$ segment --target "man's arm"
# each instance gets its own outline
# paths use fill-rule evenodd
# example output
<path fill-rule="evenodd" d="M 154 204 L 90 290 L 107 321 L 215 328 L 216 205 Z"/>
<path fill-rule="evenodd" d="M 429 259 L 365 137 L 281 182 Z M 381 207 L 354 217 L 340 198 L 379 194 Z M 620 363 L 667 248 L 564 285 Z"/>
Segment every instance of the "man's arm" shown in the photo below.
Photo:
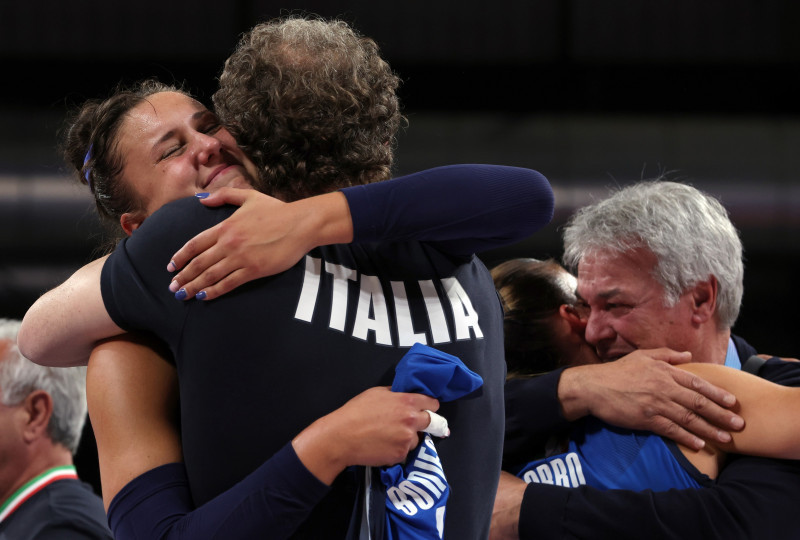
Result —
<path fill-rule="evenodd" d="M 777 540 L 798 538 L 800 530 L 796 517 L 797 503 L 800 498 L 800 465 L 795 461 L 770 460 L 763 458 L 737 456 L 724 468 L 714 487 L 660 492 L 603 491 L 585 486 L 573 489 L 541 484 L 528 484 L 522 503 L 519 525 L 519 539 L 538 538 L 641 538 L 738 539 L 768 538 Z"/>
<path fill-rule="evenodd" d="M 585 486 L 573 489 L 533 483 L 525 487 L 518 519 L 513 516 L 515 505 L 520 504 L 521 488 L 519 482 L 507 482 L 502 496 L 498 496 L 493 527 L 498 539 L 518 538 L 509 532 L 519 526 L 519 538 L 626 538 L 669 537 L 695 539 L 764 538 L 798 538 L 800 527 L 795 519 L 796 501 L 800 499 L 800 462 L 744 456 L 731 455 L 713 487 L 701 489 L 675 490 L 660 493 L 613 490 L 603 491 Z M 767 378 L 777 383 L 796 386 L 800 385 L 800 370 L 796 363 L 771 360 L 766 366 Z"/>
<path fill-rule="evenodd" d="M 169 260 L 171 270 L 182 270 L 174 277 L 173 290 L 184 289 L 188 299 L 203 290 L 202 299 L 210 300 L 250 280 L 273 274 L 291 266 L 306 251 L 318 246 L 332 243 L 417 240 L 433 243 L 444 252 L 458 256 L 466 256 L 522 240 L 552 220 L 554 204 L 552 188 L 545 177 L 531 169 L 491 165 L 455 165 L 436 168 L 387 181 L 345 188 L 339 193 L 331 193 L 286 204 L 250 190 L 220 190 L 201 201 L 209 207 L 226 203 L 242 206 L 229 219 L 190 240 Z"/>
<path fill-rule="evenodd" d="M 740 430 L 744 424 L 742 417 L 729 410 L 737 401 L 732 393 L 709 383 L 699 376 L 673 366 L 691 360 L 689 355 L 664 349 L 645 351 L 636 351 L 614 362 L 573 367 L 525 381 L 515 381 L 513 393 L 507 396 L 506 439 L 504 451 L 504 463 L 511 465 L 520 463 L 519 457 L 529 445 L 539 446 L 555 429 L 563 430 L 567 423 L 591 414 L 615 426 L 657 433 L 690 448 L 702 448 L 705 439 L 725 443 L 731 442 L 730 430 Z"/>
<path fill-rule="evenodd" d="M 18 336 L 18 345 L 23 355 L 38 364 L 60 367 L 86 365 L 95 341 L 124 333 L 112 320 L 105 308 L 100 289 L 100 274 L 107 256 L 92 262 L 75 272 L 67 281 L 41 296 L 24 315 Z"/>

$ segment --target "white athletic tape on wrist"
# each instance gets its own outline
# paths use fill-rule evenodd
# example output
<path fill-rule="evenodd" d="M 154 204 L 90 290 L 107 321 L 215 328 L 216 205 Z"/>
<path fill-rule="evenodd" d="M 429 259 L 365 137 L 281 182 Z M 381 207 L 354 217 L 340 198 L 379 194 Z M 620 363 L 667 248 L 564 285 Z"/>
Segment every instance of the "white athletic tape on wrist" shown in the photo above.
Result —
<path fill-rule="evenodd" d="M 445 418 L 438 414 L 429 410 L 425 410 L 430 414 L 430 422 L 426 428 L 423 431 L 430 434 L 430 435 L 442 438 L 448 437 L 450 433 L 447 420 Z"/>

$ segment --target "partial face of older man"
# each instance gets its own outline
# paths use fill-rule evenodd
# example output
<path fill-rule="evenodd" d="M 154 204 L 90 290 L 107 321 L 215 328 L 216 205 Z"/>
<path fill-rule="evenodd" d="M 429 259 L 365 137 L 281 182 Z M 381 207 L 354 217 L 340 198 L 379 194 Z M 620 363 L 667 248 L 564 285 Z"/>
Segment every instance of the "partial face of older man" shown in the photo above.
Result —
<path fill-rule="evenodd" d="M 713 321 L 715 293 L 712 280 L 682 294 L 673 306 L 666 305 L 664 287 L 654 278 L 653 271 L 657 261 L 655 255 L 644 247 L 623 253 L 607 250 L 595 250 L 583 258 L 578 267 L 578 296 L 591 307 L 584 338 L 595 347 L 602 361 L 615 360 L 637 349 L 651 349 L 667 347 L 677 351 L 695 351 L 702 336 L 700 326 Z M 703 361 L 700 357 L 694 361 Z"/>
<path fill-rule="evenodd" d="M 24 411 L 20 405 L 8 406 L 0 402 L 0 502 L 6 500 L 17 487 L 15 483 L 24 464 L 20 459 L 24 454 L 21 449 L 24 449 L 21 420 Z M 3 362 L 12 344 L 9 340 L 0 339 L 0 362 Z M 0 400 L 4 397 L 0 389 Z"/>

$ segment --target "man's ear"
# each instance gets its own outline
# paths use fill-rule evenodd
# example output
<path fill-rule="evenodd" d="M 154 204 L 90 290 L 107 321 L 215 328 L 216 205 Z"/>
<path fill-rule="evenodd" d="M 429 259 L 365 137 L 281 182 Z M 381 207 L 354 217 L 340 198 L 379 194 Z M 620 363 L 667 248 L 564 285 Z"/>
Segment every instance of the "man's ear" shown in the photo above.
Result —
<path fill-rule="evenodd" d="M 715 316 L 718 291 L 718 280 L 712 275 L 707 280 L 699 282 L 691 289 L 692 305 L 692 322 L 698 324 L 706 322 Z"/>
<path fill-rule="evenodd" d="M 123 229 L 128 236 L 131 236 L 133 231 L 134 231 L 142 224 L 144 220 L 144 216 L 137 212 L 129 212 L 123 214 L 120 218 L 120 223 Z"/>
<path fill-rule="evenodd" d="M 31 442 L 47 433 L 47 429 L 53 412 L 53 405 L 52 398 L 48 393 L 43 390 L 36 390 L 27 395 L 22 404 L 26 415 L 26 421 L 23 431 L 23 436 L 26 442 Z"/>

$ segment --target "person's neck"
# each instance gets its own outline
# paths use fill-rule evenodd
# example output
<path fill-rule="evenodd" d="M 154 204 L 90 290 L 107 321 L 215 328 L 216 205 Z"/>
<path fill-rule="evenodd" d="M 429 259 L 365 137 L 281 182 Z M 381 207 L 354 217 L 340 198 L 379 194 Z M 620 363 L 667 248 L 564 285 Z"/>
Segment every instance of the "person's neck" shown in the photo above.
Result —
<path fill-rule="evenodd" d="M 693 353 L 693 361 L 698 362 L 704 362 L 722 365 L 725 363 L 730 335 L 730 329 L 720 330 L 715 329 L 706 334 L 699 340 Z"/>
<path fill-rule="evenodd" d="M 34 478 L 53 468 L 62 466 L 73 465 L 73 461 L 71 453 L 68 449 L 60 445 L 49 444 L 48 447 L 37 453 L 32 453 L 26 464 L 24 464 L 16 478 L 5 487 L 0 494 L 0 505 L 14 494 L 18 489 Z"/>

